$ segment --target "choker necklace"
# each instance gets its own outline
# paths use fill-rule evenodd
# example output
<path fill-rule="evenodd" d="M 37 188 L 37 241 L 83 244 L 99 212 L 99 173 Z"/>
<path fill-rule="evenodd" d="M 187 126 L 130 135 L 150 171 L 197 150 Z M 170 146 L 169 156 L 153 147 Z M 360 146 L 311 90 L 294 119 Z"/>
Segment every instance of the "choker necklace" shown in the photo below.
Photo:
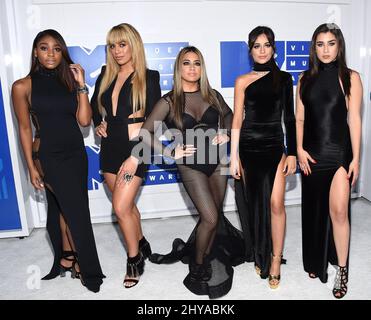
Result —
<path fill-rule="evenodd" d="M 271 71 L 260 71 L 252 70 L 253 75 L 254 74 L 263 76 L 269 73 Z"/>
<path fill-rule="evenodd" d="M 265 63 L 261 64 L 256 62 L 254 62 L 253 69 L 254 73 L 257 74 L 265 74 L 269 72 L 270 71 L 272 71 L 275 66 L 276 66 L 273 57 L 270 60 Z"/>

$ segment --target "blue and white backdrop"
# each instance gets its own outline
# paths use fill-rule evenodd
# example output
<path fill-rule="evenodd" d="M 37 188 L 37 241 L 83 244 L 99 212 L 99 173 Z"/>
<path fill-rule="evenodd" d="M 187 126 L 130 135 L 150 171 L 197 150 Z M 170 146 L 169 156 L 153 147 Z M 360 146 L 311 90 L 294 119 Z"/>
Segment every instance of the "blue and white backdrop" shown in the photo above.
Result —
<path fill-rule="evenodd" d="M 197 46 L 204 53 L 209 78 L 213 87 L 221 92 L 228 104 L 233 110 L 233 87 L 236 76 L 251 70 L 251 63 L 248 56 L 247 37 L 250 30 L 258 25 L 268 25 L 275 31 L 277 43 L 276 60 L 280 68 L 291 73 L 295 84 L 301 71 L 308 67 L 309 42 L 314 29 L 323 22 L 335 22 L 341 26 L 347 42 L 348 52 L 348 62 L 351 67 L 361 72 L 367 92 L 371 51 L 369 53 L 366 30 L 369 25 L 364 12 L 371 12 L 371 4 L 365 0 L 336 0 L 239 1 L 174 1 L 62 0 L 3 0 L 0 5 L 0 11 L 2 40 L 0 54 L 6 63 L 0 66 L 1 76 L 8 80 L 3 85 L 3 93 L 9 101 L 9 92 L 12 82 L 28 73 L 30 52 L 33 39 L 38 32 L 47 28 L 53 28 L 61 32 L 67 43 L 73 59 L 84 67 L 86 74 L 86 81 L 92 92 L 101 67 L 105 60 L 105 35 L 112 26 L 122 22 L 128 22 L 135 26 L 141 34 L 145 44 L 148 67 L 159 71 L 161 75 L 161 86 L 163 94 L 171 89 L 174 60 L 180 48 L 189 44 Z M 7 142 L 6 132 L 1 131 L 0 166 L 0 230 L 17 227 L 17 215 L 27 216 L 28 228 L 44 226 L 46 221 L 45 201 L 43 194 L 35 193 L 28 181 L 24 165 L 21 159 L 16 129 L 8 129 L 9 144 L 2 142 Z M 162 167 L 150 166 L 137 202 L 143 218 L 162 217 L 193 213 L 193 206 L 179 182 L 175 166 Z M 110 197 L 103 183 L 99 170 L 99 139 L 95 137 L 92 128 L 83 130 L 89 161 L 89 178 L 88 182 L 92 222 L 104 222 L 112 220 Z M 286 204 L 300 203 L 300 177 L 296 175 L 287 180 Z M 14 199 L 16 194 L 14 187 L 19 191 L 18 202 L 28 202 L 18 211 L 17 201 L 13 201 L 11 210 L 5 205 L 1 179 L 5 176 L 7 172 L 7 197 Z M 235 209 L 232 179 L 230 181 L 225 202 L 225 211 Z M 13 179 L 9 157 L 8 145 L 18 151 L 13 154 L 12 163 L 18 163 L 19 174 Z M 366 189 L 371 190 L 370 182 L 363 176 L 353 196 L 360 196 Z M 11 106 L 10 102 L 4 105 L 8 127 L 16 128 Z M 0 131 L 5 126 L 0 107 Z M 366 128 L 369 116 L 368 112 L 364 118 Z M 8 220 L 15 224 L 8 228 Z M 368 96 L 366 92 L 365 100 L 368 104 Z"/>

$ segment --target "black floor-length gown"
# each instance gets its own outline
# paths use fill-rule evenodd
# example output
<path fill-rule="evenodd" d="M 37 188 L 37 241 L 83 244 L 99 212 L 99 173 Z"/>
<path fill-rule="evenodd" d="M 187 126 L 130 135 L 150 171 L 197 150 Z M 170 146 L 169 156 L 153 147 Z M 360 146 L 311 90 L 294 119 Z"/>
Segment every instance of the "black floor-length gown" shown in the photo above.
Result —
<path fill-rule="evenodd" d="M 209 279 L 196 281 L 191 278 L 191 271 L 182 282 L 193 293 L 199 295 L 207 295 L 211 298 L 218 298 L 228 293 L 232 285 L 233 271 L 232 267 L 244 262 L 244 245 L 241 232 L 233 226 L 223 214 L 223 204 L 227 185 L 228 171 L 228 165 L 221 160 L 226 156 L 226 152 L 220 151 L 220 157 L 216 156 L 219 148 L 226 151 L 226 145 L 220 147 L 210 144 L 219 128 L 231 129 L 232 112 L 218 92 L 216 94 L 221 105 L 223 114 L 219 115 L 217 109 L 204 100 L 200 91 L 184 93 L 185 105 L 183 116 L 183 131 L 173 131 L 177 142 L 176 134 L 180 135 L 183 143 L 196 145 L 197 149 L 195 155 L 188 158 L 184 158 L 177 162 L 178 169 L 184 186 L 200 216 L 197 224 L 186 243 L 178 238 L 174 240 L 171 253 L 165 255 L 154 254 L 149 258 L 152 263 L 166 264 L 181 261 L 189 264 L 191 268 L 198 255 L 205 253 L 204 262 L 209 265 Z M 152 133 L 152 141 L 147 143 L 153 143 L 155 151 L 169 157 L 171 154 L 153 134 L 157 129 L 154 124 L 165 122 L 168 129 L 177 129 L 173 120 L 174 112 L 170 95 L 165 95 L 156 105 L 153 111 L 142 128 Z M 197 132 L 201 133 L 200 136 L 192 137 Z M 211 226 L 216 224 L 216 229 L 212 230 Z M 202 133 L 207 133 L 204 140 Z M 220 126 L 219 123 L 225 124 Z"/>
<path fill-rule="evenodd" d="M 54 251 L 54 263 L 50 273 L 42 279 L 51 279 L 57 277 L 60 271 L 60 261 L 62 257 L 62 239 L 60 225 L 60 214 L 62 214 L 70 230 L 76 250 L 82 279 L 88 289 L 97 292 L 104 278 L 98 258 L 91 222 L 88 199 L 87 180 L 88 169 L 87 164 L 87 157 L 81 132 L 76 119 L 76 114 L 78 105 L 76 91 L 71 92 L 59 80 L 54 70 L 41 69 L 31 75 L 32 82 L 31 103 L 30 111 L 32 120 L 36 130 L 33 146 L 33 158 L 38 168 L 43 174 L 48 205 L 47 216 L 47 228 Z"/>
<path fill-rule="evenodd" d="M 246 261 L 255 261 L 255 265 L 261 269 L 261 277 L 266 278 L 269 272 L 272 250 L 271 221 L 271 195 L 277 168 L 283 154 L 296 155 L 296 134 L 293 101 L 293 89 L 292 78 L 290 74 L 277 69 L 272 60 L 265 64 L 254 64 L 254 71 L 270 71 L 268 73 L 252 83 L 245 90 L 244 104 L 245 116 L 240 132 L 239 153 L 244 175 L 241 182 L 236 182 L 236 200 L 246 244 Z M 284 136 L 282 125 L 282 113 L 285 125 L 287 151 L 285 151 Z"/>
<path fill-rule="evenodd" d="M 337 265 L 337 258 L 329 210 L 329 196 L 331 184 L 335 174 L 342 166 L 347 172 L 352 158 L 352 152 L 349 127 L 347 121 L 347 109 L 345 97 L 339 79 L 337 61 L 326 64 L 320 63 L 319 75 L 304 88 L 302 99 L 305 111 L 303 147 L 317 163 L 309 162 L 312 173 L 308 176 L 302 174 L 302 230 L 303 260 L 305 272 L 316 274 L 322 282 L 327 282 L 328 276 L 327 272 L 328 262 Z M 350 218 L 350 196 L 349 198 L 348 210 Z"/>

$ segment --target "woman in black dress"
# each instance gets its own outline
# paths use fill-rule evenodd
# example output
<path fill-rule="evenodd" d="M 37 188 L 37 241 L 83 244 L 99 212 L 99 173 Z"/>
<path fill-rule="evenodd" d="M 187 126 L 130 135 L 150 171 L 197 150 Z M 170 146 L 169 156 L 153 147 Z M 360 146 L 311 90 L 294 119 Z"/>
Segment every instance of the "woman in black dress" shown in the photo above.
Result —
<path fill-rule="evenodd" d="M 256 272 L 263 278 L 269 277 L 269 286 L 273 289 L 278 287 L 280 280 L 280 266 L 284 261 L 282 257 L 284 241 L 286 216 L 284 204 L 285 186 L 285 177 L 296 172 L 296 151 L 295 120 L 293 102 L 293 89 L 292 78 L 290 74 L 279 70 L 273 58 L 275 51 L 274 33 L 270 28 L 258 26 L 249 33 L 249 49 L 254 62 L 253 71 L 237 78 L 235 88 L 234 116 L 232 127 L 231 158 L 231 173 L 233 177 L 239 180 L 242 174 L 242 183 L 236 181 L 236 198 L 247 248 L 247 260 L 255 262 Z M 285 150 L 284 137 L 281 121 L 282 113 L 285 125 L 287 150 Z"/>
<path fill-rule="evenodd" d="M 104 276 L 99 263 L 89 212 L 87 183 L 87 158 L 82 135 L 78 125 L 89 126 L 91 121 L 91 110 L 87 95 L 88 91 L 85 85 L 84 72 L 80 65 L 73 63 L 68 53 L 64 39 L 58 32 L 49 29 L 41 32 L 37 35 L 33 43 L 31 71 L 27 77 L 17 80 L 12 86 L 12 99 L 19 126 L 19 134 L 23 150 L 29 170 L 31 182 L 36 189 L 45 189 L 48 204 L 47 219 L 47 228 L 54 251 L 54 263 L 50 273 L 42 279 L 52 279 L 59 275 L 64 276 L 66 271 L 70 271 L 73 277 L 78 277 L 85 286 L 91 291 L 98 292 Z M 33 141 L 30 115 L 35 129 L 35 136 Z"/>
<path fill-rule="evenodd" d="M 302 235 L 304 268 L 311 278 L 318 278 L 323 282 L 327 282 L 327 272 L 328 262 L 338 266 L 333 293 L 336 298 L 341 298 L 347 293 L 350 228 L 350 190 L 358 178 L 359 170 L 361 131 L 361 116 L 362 86 L 359 74 L 347 67 L 345 59 L 345 43 L 341 30 L 334 24 L 323 24 L 316 29 L 313 35 L 311 44 L 309 68 L 301 77 L 297 90 L 297 145 L 299 163 L 302 171 Z"/>
<path fill-rule="evenodd" d="M 179 53 L 175 61 L 173 90 L 161 98 L 144 124 L 140 134 L 145 144 L 152 145 L 156 153 L 161 153 L 167 158 L 177 159 L 176 163 L 184 186 L 200 216 L 198 223 L 186 243 L 180 239 L 174 239 L 172 252 L 166 255 L 154 254 L 150 257 L 151 262 L 158 263 L 171 263 L 180 260 L 185 263 L 189 263 L 189 273 L 183 281 L 184 285 L 192 292 L 199 295 L 207 295 L 211 298 L 215 298 L 225 295 L 231 289 L 233 274 L 233 266 L 243 262 L 244 250 L 242 235 L 240 231 L 234 228 L 224 216 L 222 210 L 227 183 L 228 171 L 226 155 L 227 144 L 229 137 L 232 118 L 232 112 L 225 102 L 220 93 L 211 88 L 208 81 L 203 57 L 200 51 L 194 47 L 185 47 Z M 166 148 L 154 134 L 165 123 L 168 129 L 164 134 L 175 141 Z M 138 156 L 133 154 L 124 166 L 131 166 L 138 163 Z"/>
<path fill-rule="evenodd" d="M 100 166 L 109 189 L 113 194 L 113 205 L 116 216 L 127 245 L 127 273 L 124 280 L 124 286 L 129 289 L 138 283 L 140 273 L 144 270 L 144 261 L 151 253 L 150 245 L 143 236 L 140 220 L 140 214 L 134 201 L 144 178 L 146 168 L 145 164 L 141 164 L 136 170 L 132 171 L 128 168 L 124 171 L 126 183 L 120 184 L 117 175 L 124 160 L 130 156 L 132 150 L 136 143 L 133 139 L 137 134 L 145 118 L 151 111 L 154 105 L 161 96 L 161 90 L 159 84 L 159 75 L 157 71 L 146 69 L 144 46 L 140 35 L 133 26 L 123 23 L 112 28 L 107 35 L 107 64 L 103 67 L 100 75 L 97 80 L 91 103 L 93 110 L 93 117 L 97 135 L 101 137 Z M 134 272 L 134 265 L 140 265 L 139 272 Z"/>

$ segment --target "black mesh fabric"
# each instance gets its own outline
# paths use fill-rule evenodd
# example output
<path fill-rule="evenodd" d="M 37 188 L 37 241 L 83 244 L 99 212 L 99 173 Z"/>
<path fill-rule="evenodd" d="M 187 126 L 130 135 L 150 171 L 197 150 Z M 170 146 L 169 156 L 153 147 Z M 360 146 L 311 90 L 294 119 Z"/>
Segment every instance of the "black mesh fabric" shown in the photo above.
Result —
<path fill-rule="evenodd" d="M 199 219 L 187 242 L 178 238 L 174 240 L 171 253 L 165 254 L 154 253 L 150 258 L 151 262 L 161 264 L 167 264 L 179 261 L 189 264 L 190 271 L 182 283 L 192 292 L 199 295 L 207 295 L 211 298 L 217 298 L 227 294 L 232 285 L 233 273 L 233 266 L 244 262 L 244 244 L 241 232 L 232 225 L 223 214 L 223 205 L 227 184 L 227 164 L 209 154 L 206 158 L 206 162 L 198 163 L 196 156 L 193 164 L 189 164 L 184 161 L 176 161 L 183 184 L 199 215 Z M 183 116 L 183 124 L 182 135 L 184 139 L 186 130 L 194 130 L 199 127 L 218 130 L 231 128 L 232 112 L 220 94 L 216 92 L 222 111 L 221 115 L 216 108 L 203 99 L 200 91 L 185 94 L 185 106 Z M 152 145 L 156 152 L 170 156 L 170 149 L 164 147 L 155 133 L 160 125 L 166 124 L 167 129 L 177 129 L 174 123 L 171 99 L 166 94 L 156 105 L 153 111 L 144 124 L 141 130 L 147 130 L 151 133 L 150 138 L 143 138 L 144 142 Z"/>

